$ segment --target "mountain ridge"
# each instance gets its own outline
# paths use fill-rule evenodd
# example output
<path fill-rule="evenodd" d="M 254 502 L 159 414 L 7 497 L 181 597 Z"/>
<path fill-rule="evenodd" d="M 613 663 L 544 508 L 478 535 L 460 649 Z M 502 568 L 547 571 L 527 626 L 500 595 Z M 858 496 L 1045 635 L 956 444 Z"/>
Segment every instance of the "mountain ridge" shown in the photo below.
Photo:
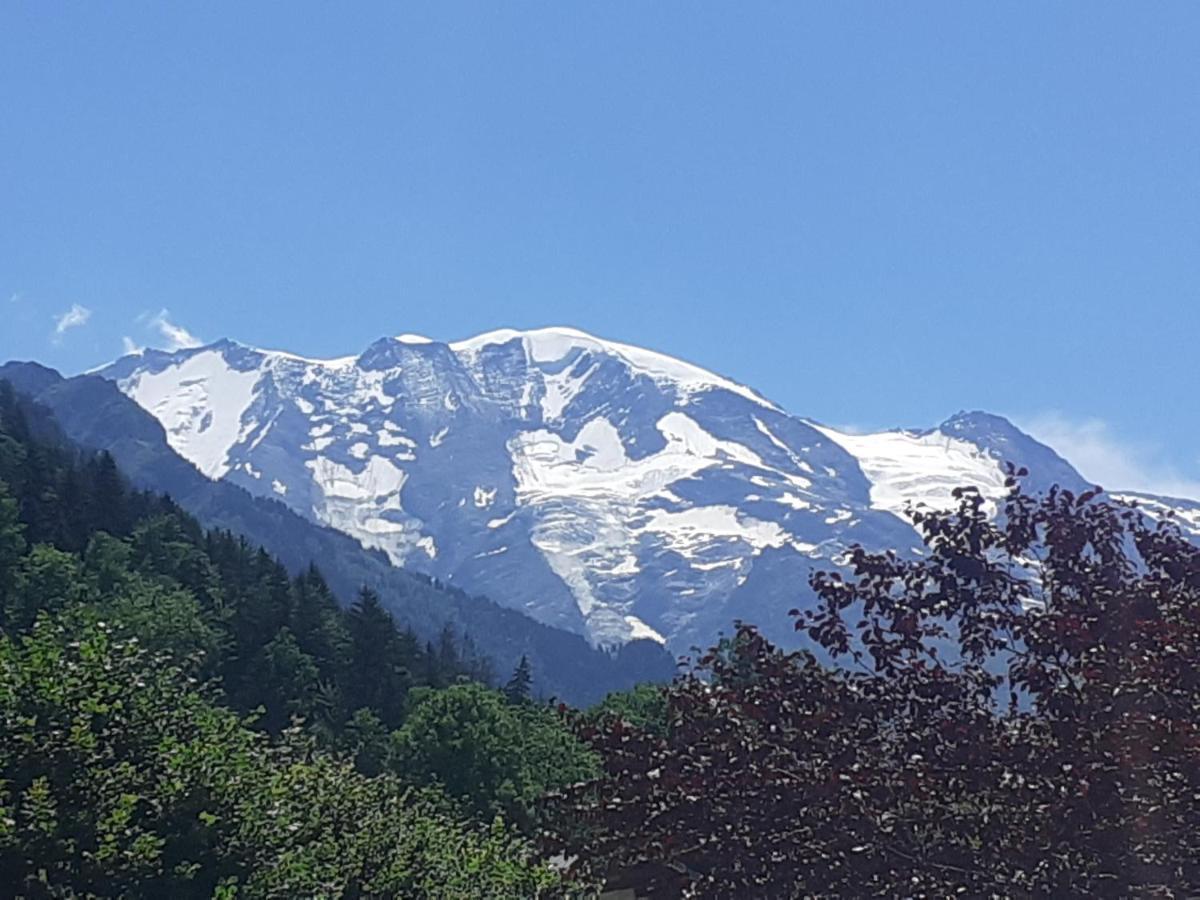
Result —
<path fill-rule="evenodd" d="M 909 501 L 946 506 L 954 487 L 973 483 L 994 503 L 1003 493 L 1005 461 L 1030 469 L 1029 488 L 1090 486 L 1066 460 L 1001 417 L 980 411 L 958 413 L 931 429 L 852 435 L 791 414 L 746 386 L 667 355 L 561 327 L 523 331 L 504 329 L 449 343 L 414 335 L 380 338 L 357 355 L 322 361 L 226 341 L 187 350 L 125 357 L 99 370 L 163 423 L 173 447 L 208 474 L 281 501 L 300 515 L 344 531 L 403 565 L 482 594 L 604 645 L 648 636 L 678 650 L 705 641 L 735 618 L 759 622 L 777 638 L 786 636 L 783 611 L 803 601 L 812 567 L 829 568 L 850 543 L 905 549 L 920 544 L 903 513 Z"/>

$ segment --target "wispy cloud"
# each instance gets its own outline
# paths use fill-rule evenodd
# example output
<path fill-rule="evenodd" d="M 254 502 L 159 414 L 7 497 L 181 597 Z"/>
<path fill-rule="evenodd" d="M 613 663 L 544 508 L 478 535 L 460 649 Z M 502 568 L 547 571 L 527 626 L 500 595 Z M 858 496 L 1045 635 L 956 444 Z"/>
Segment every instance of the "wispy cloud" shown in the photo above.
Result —
<path fill-rule="evenodd" d="M 848 423 L 842 422 L 836 423 L 820 422 L 819 424 L 846 435 L 854 435 L 854 436 L 871 434 L 877 432 L 887 430 L 886 428 L 873 427 L 857 423 Z"/>
<path fill-rule="evenodd" d="M 1113 490 L 1123 489 L 1200 500 L 1200 481 L 1183 472 L 1169 459 L 1163 447 L 1150 441 L 1129 439 L 1116 434 L 1108 422 L 1097 418 L 1075 419 L 1058 412 L 1046 412 L 1026 418 L 1015 418 L 1016 424 L 1038 440 L 1050 446 L 1075 466 L 1085 478 Z"/>
<path fill-rule="evenodd" d="M 144 351 L 144 347 L 140 345 L 129 336 L 123 336 L 122 341 L 123 351 L 123 355 L 140 354 Z"/>
<path fill-rule="evenodd" d="M 9 303 L 14 304 L 19 303 L 23 298 L 23 293 L 19 291 L 14 291 L 9 298 Z"/>
<path fill-rule="evenodd" d="M 72 305 L 70 309 L 53 317 L 55 325 L 53 340 L 57 342 L 61 341 L 63 335 L 70 329 L 81 327 L 88 322 L 92 314 L 91 310 L 77 303 Z"/>
<path fill-rule="evenodd" d="M 202 346 L 203 341 L 184 327 L 171 320 L 169 310 L 164 308 L 157 313 L 152 315 L 148 313 L 139 316 L 137 321 L 143 324 L 160 338 L 166 342 L 166 349 L 171 351 Z"/>

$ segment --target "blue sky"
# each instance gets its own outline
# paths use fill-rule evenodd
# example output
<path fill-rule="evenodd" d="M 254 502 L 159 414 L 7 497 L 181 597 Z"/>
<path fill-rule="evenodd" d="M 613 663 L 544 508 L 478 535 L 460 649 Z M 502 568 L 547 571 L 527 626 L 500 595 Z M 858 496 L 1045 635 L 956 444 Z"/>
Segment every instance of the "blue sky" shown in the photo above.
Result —
<path fill-rule="evenodd" d="M 560 3 L 300 4 L 7 3 L 0 17 L 0 357 L 36 358 L 72 373 L 119 355 L 125 337 L 142 344 L 225 337 L 312 355 L 346 355 L 382 335 L 413 331 L 448 340 L 502 326 L 564 324 L 678 355 L 750 384 L 797 413 L 862 428 L 934 424 L 962 407 L 1004 412 L 1055 440 L 1092 479 L 1200 495 L 1200 427 L 1195 390 L 1200 322 L 1200 10 L 1195 4 Z"/>

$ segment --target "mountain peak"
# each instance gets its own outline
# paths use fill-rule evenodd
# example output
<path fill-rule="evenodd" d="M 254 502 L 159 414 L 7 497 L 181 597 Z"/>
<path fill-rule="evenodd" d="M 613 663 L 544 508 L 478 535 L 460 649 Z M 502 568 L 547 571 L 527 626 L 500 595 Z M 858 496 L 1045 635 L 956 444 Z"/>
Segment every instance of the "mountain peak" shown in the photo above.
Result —
<path fill-rule="evenodd" d="M 645 348 L 599 337 L 571 327 L 555 326 L 529 330 L 499 329 L 449 344 L 454 351 L 475 355 L 486 347 L 520 340 L 531 363 L 538 364 L 551 364 L 563 361 L 574 352 L 590 352 L 615 357 L 636 373 L 645 375 L 656 381 L 673 383 L 685 391 L 691 391 L 715 388 L 729 391 L 771 409 L 780 410 L 777 406 L 745 386 L 687 361 Z"/>
<path fill-rule="evenodd" d="M 1023 483 L 1025 489 L 1039 493 L 1055 485 L 1077 491 L 1091 487 L 1074 467 L 1051 448 L 1039 442 L 1003 416 L 976 410 L 968 412 L 961 411 L 943 422 L 936 431 L 971 443 L 1002 464 L 1009 463 L 1018 468 L 1025 468 L 1029 473 Z"/>
<path fill-rule="evenodd" d="M 1017 429 L 1006 417 L 980 410 L 961 410 L 943 421 L 937 429 L 946 432 L 956 432 L 977 431 L 983 429 L 992 429 L 998 431 L 1011 431 Z"/>
<path fill-rule="evenodd" d="M 557 353 L 561 348 L 580 346 L 599 347 L 605 344 L 604 340 L 581 330 L 564 326 L 547 326 L 539 328 L 523 330 L 504 328 L 482 333 L 459 341 L 451 342 L 452 349 L 473 351 L 489 345 L 509 343 L 514 340 L 521 340 L 531 347 L 541 348 L 542 355 Z"/>

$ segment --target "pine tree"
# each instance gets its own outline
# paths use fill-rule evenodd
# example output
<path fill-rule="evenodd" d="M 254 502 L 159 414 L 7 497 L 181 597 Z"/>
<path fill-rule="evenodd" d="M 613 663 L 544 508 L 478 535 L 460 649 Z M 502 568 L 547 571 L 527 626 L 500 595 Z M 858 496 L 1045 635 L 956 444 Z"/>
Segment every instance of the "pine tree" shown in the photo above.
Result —
<path fill-rule="evenodd" d="M 314 564 L 307 571 L 293 582 L 293 597 L 290 626 L 301 648 L 315 660 L 324 677 L 340 669 L 346 650 L 346 634 L 337 604 L 323 577 Z"/>
<path fill-rule="evenodd" d="M 392 616 L 383 606 L 379 596 L 365 585 L 347 617 L 351 646 L 346 682 L 349 702 L 356 708 L 369 707 L 386 725 L 398 725 L 403 715 L 405 699 L 411 680 L 401 657 L 401 646 Z"/>
<path fill-rule="evenodd" d="M 7 604 L 9 596 L 15 583 L 17 563 L 25 551 L 26 546 L 23 534 L 24 528 L 19 519 L 18 503 L 8 495 L 5 484 L 0 481 L 0 612 Z M 1 617 L 0 624 L 5 624 Z"/>
<path fill-rule="evenodd" d="M 447 623 L 440 633 L 437 652 L 438 656 L 438 665 L 445 683 L 452 683 L 460 671 L 461 665 L 460 653 L 457 644 L 457 637 L 452 623 Z"/>
<path fill-rule="evenodd" d="M 463 633 L 461 652 L 462 670 L 470 680 L 489 685 L 495 685 L 497 681 L 491 659 L 481 652 L 469 633 Z"/>
<path fill-rule="evenodd" d="M 531 668 L 527 657 L 523 654 L 504 690 L 504 695 L 510 704 L 520 704 L 530 701 L 532 696 L 531 685 L 532 681 Z"/>
<path fill-rule="evenodd" d="M 95 528 L 117 536 L 123 536 L 129 532 L 129 518 L 127 514 L 126 491 L 124 481 L 111 454 L 105 450 L 93 461 L 91 474 L 93 487 L 92 502 L 93 523 Z"/>
<path fill-rule="evenodd" d="M 92 532 L 89 527 L 88 518 L 84 513 L 89 500 L 78 470 L 73 465 L 64 471 L 60 480 L 59 495 L 62 499 L 58 543 L 61 548 L 73 553 L 81 553 L 86 547 Z"/>

